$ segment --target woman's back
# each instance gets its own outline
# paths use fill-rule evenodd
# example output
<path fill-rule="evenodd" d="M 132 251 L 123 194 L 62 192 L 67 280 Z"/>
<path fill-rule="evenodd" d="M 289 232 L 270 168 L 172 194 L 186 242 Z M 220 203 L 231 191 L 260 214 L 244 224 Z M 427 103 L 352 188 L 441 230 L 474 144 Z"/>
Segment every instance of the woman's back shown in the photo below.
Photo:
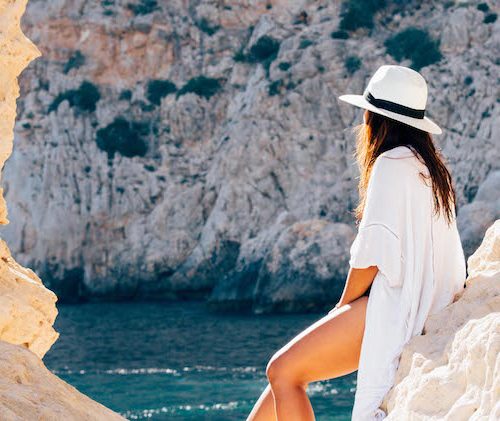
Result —
<path fill-rule="evenodd" d="M 453 208 L 453 219 L 449 224 L 443 211 L 436 214 L 431 206 L 427 206 L 426 211 L 430 222 L 428 227 L 423 226 L 418 228 L 423 232 L 428 228 L 430 235 L 429 243 L 432 247 L 428 250 L 431 255 L 433 279 L 432 290 L 432 297 L 428 314 L 436 313 L 453 301 L 454 295 L 463 289 L 466 276 L 466 269 L 465 258 L 457 226 L 455 213 Z M 405 158 L 410 160 L 415 169 L 410 176 L 415 178 L 420 177 L 419 173 L 429 176 L 429 172 L 424 162 L 405 146 L 400 146 L 382 155 L 395 159 Z M 415 201 L 425 199 L 427 203 L 433 203 L 433 194 L 429 179 L 425 182 L 420 178 L 418 184 L 423 191 L 418 192 L 419 198 Z M 424 207 L 420 205 L 416 212 L 424 212 Z"/>
<path fill-rule="evenodd" d="M 429 314 L 433 314 L 438 312 L 452 302 L 454 295 L 463 289 L 466 276 L 466 265 L 465 258 L 455 218 L 449 226 L 442 213 L 438 216 L 434 216 L 432 224 L 432 232 L 434 256 L 434 273 L 435 291 Z"/>
<path fill-rule="evenodd" d="M 404 346 L 413 336 L 421 334 L 428 315 L 450 304 L 454 294 L 462 289 L 465 278 L 465 261 L 455 221 L 449 226 L 442 211 L 435 216 L 433 195 L 430 178 L 425 180 L 419 173 L 428 174 L 427 166 L 407 146 L 398 146 L 379 155 L 374 164 L 368 187 L 365 207 L 356 238 L 351 249 L 351 267 L 363 268 L 372 265 L 377 265 L 379 270 L 373 282 L 367 307 L 365 331 L 362 344 L 353 414 L 353 421 L 378 418 L 384 415 L 379 408 L 385 395 L 392 386 L 400 355 Z"/>

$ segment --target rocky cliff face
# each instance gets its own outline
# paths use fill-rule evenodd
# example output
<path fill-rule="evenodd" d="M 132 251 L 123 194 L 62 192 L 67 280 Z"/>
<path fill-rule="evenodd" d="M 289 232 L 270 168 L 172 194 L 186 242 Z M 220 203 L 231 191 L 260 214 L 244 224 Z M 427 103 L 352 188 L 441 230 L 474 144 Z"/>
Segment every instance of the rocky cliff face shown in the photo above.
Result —
<path fill-rule="evenodd" d="M 353 159 L 353 136 L 349 128 L 361 121 L 362 110 L 338 102 L 336 97 L 343 93 L 360 93 L 377 67 L 388 62 L 421 67 L 421 72 L 429 83 L 428 114 L 442 126 L 445 134 L 436 137 L 456 181 L 461 230 L 467 255 L 474 250 L 488 225 L 500 216 L 498 178 L 500 158 L 498 104 L 492 92 L 492 82 L 498 73 L 499 24 L 492 4 L 480 7 L 479 2 L 388 2 L 357 30 L 346 1 L 260 1 L 244 2 L 127 0 L 51 2 L 32 0 L 22 25 L 44 54 L 23 73 L 15 152 L 6 165 L 4 183 L 12 219 L 4 234 L 21 262 L 34 268 L 62 299 L 94 298 L 207 297 L 216 308 L 250 308 L 254 311 L 290 310 L 332 305 L 340 295 L 345 277 L 348 248 L 354 236 L 352 211 L 357 200 L 357 169 Z M 386 41 L 399 34 L 397 51 Z M 424 35 L 412 29 L 416 21 L 427 30 Z"/>
<path fill-rule="evenodd" d="M 96 420 L 123 420 L 123 418 L 82 394 L 48 371 L 41 359 L 59 336 L 52 327 L 57 314 L 55 294 L 44 287 L 41 281 L 34 272 L 21 266 L 13 259 L 5 242 L 0 239 L 0 409 L 1 419 L 6 421 L 29 420 L 59 420 L 63 419 Z M 20 28 L 20 20 L 25 10 L 27 0 L 0 0 L 0 66 L 2 70 L 0 80 L 0 131 L 2 138 L 0 145 L 0 169 L 12 151 L 13 129 L 16 112 L 16 99 L 19 95 L 18 76 L 31 61 L 40 56 L 40 52 L 30 40 L 26 38 Z M 5 203 L 0 190 L 0 224 L 7 223 Z"/>
<path fill-rule="evenodd" d="M 498 419 L 498 403 L 500 399 L 500 368 L 499 364 L 500 346 L 500 220 L 497 220 L 487 231 L 481 246 L 468 260 L 468 276 L 465 289 L 461 297 L 440 312 L 429 317 L 424 328 L 424 334 L 413 338 L 405 348 L 402 354 L 394 386 L 384 400 L 384 408 L 390 412 L 387 419 L 396 420 L 406 419 L 425 420 L 430 419 L 459 420 Z"/>

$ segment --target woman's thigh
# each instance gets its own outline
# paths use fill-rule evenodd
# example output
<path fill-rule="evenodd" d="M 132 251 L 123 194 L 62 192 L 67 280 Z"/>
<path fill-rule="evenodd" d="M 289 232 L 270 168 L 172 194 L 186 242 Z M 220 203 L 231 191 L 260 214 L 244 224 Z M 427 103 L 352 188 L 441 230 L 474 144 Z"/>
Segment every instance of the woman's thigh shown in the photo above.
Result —
<path fill-rule="evenodd" d="M 284 376 L 300 384 L 305 384 L 316 381 L 329 379 L 348 374 L 358 369 L 361 346 L 365 324 L 366 307 L 368 300 L 368 296 L 362 296 L 356 300 L 326 315 L 301 332 L 282 348 L 274 354 L 269 363 L 267 369 L 268 376 Z"/>

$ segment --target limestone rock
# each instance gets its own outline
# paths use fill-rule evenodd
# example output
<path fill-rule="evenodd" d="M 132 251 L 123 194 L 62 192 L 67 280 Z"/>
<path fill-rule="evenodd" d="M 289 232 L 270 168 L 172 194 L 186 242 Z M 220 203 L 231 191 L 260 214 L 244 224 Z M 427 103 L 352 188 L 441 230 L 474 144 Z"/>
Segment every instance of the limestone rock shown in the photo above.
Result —
<path fill-rule="evenodd" d="M 17 264 L 11 255 L 4 241 L 0 240 L 0 340 L 15 344 L 23 345 L 42 358 L 59 336 L 52 327 L 57 315 L 57 310 L 55 304 L 57 298 L 53 292 L 45 288 L 38 276 L 32 271 Z"/>
<path fill-rule="evenodd" d="M 482 244 L 468 260 L 468 276 L 465 289 L 461 297 L 440 312 L 429 317 L 424 328 L 424 334 L 411 339 L 402 353 L 394 387 L 390 391 L 384 400 L 383 408 L 388 410 L 388 420 L 412 419 L 419 420 L 441 419 L 446 420 L 457 420 L 494 419 L 498 418 L 498 404 L 500 397 L 500 219 L 487 230 Z"/>
<path fill-rule="evenodd" d="M 57 313 L 55 305 L 57 297 L 45 287 L 34 272 L 18 264 L 11 255 L 6 243 L 0 239 L 0 340 L 22 345 L 28 348 L 41 358 L 59 336 L 52 327 Z M 26 0 L 7 1 L 0 0 L 0 66 L 2 73 L 0 80 L 0 133 L 2 141 L 0 143 L 0 170 L 12 151 L 14 122 L 16 117 L 16 100 L 19 95 L 19 87 L 17 79 L 20 74 L 31 61 L 40 56 L 40 52 L 36 47 L 20 30 L 19 23 L 26 6 Z M 4 190 L 0 188 L 0 224 L 8 224 L 6 204 L 3 196 Z"/>
<path fill-rule="evenodd" d="M 490 172 L 486 179 L 479 187 L 473 201 L 459 209 L 457 216 L 457 222 L 465 254 L 469 257 L 478 246 L 486 230 L 496 219 L 500 218 L 500 170 Z"/>
<path fill-rule="evenodd" d="M 5 241 L 0 241 L 0 418 L 7 421 L 76 419 L 83 420 L 117 420 L 123 418 L 83 395 L 48 371 L 40 360 L 58 337 L 52 326 L 57 314 L 55 304 L 57 297 L 53 292 L 45 288 L 38 276 L 31 270 L 23 267 L 14 260 Z M 0 170 L 11 153 L 13 142 L 13 128 L 16 115 L 16 100 L 19 95 L 18 76 L 31 61 L 40 56 L 40 52 L 21 30 L 20 21 L 25 9 L 27 0 L 0 0 L 0 67 L 2 71 L 0 81 Z M 3 189 L 0 189 L 0 224 L 8 223 Z M 25 237 L 28 245 L 37 239 L 33 228 Z"/>
<path fill-rule="evenodd" d="M 349 254 L 345 252 L 350 246 L 356 234 L 348 224 L 330 222 L 318 219 L 293 223 L 288 213 L 280 216 L 280 224 L 273 228 L 274 236 L 264 239 L 258 237 L 252 241 L 253 247 L 241 251 L 242 259 L 236 263 L 236 268 L 225 275 L 217 284 L 208 300 L 209 307 L 219 310 L 249 310 L 255 313 L 303 311 L 314 311 L 320 308 L 327 309 L 333 307 L 340 297 L 347 277 Z"/>
<path fill-rule="evenodd" d="M 428 114 L 445 129 L 435 140 L 449 164 L 456 186 L 461 226 L 468 253 L 474 250 L 495 214 L 491 212 L 494 197 L 475 204 L 474 195 L 490 173 L 500 170 L 500 109 L 490 86 L 498 70 L 499 21 L 487 24 L 476 3 L 422 2 L 417 6 L 394 1 L 374 17 L 373 31 L 350 31 L 347 39 L 331 38 L 340 21 L 341 0 L 325 2 L 292 1 L 243 1 L 227 3 L 204 0 L 192 4 L 178 0 L 164 2 L 156 8 L 154 2 L 62 0 L 51 2 L 32 0 L 22 23 L 44 56 L 22 73 L 15 149 L 5 168 L 3 183 L 12 221 L 3 232 L 19 263 L 33 268 L 61 300 L 166 297 L 207 297 L 243 257 L 247 243 L 258 237 L 272 245 L 278 217 L 285 211 L 297 222 L 317 219 L 354 226 L 352 211 L 357 201 L 357 169 L 353 159 L 354 139 L 350 128 L 361 121 L 362 110 L 336 100 L 341 93 L 360 93 L 378 66 L 396 61 L 385 52 L 385 39 L 419 22 L 442 46 L 443 60 L 420 69 L 429 84 Z M 131 149 L 109 154 L 112 128 L 120 127 L 119 140 Z M 176 85 L 150 93 L 150 82 L 159 81 Z M 360 59 L 360 68 L 352 72 L 345 63 L 352 55 Z M 146 153 L 130 153 L 141 141 L 148 147 Z M 256 57 L 248 58 L 251 47 L 258 47 Z M 259 43 L 265 35 L 277 41 Z M 123 125 L 112 126 L 119 117 Z"/>
<path fill-rule="evenodd" d="M 2 421 L 40 420 L 52 421 L 69 420 L 75 420 L 116 421 L 125 419 L 79 392 L 74 388 L 50 372 L 36 355 L 21 347 L 0 341 L 0 412 Z"/>
<path fill-rule="evenodd" d="M 315 310 L 322 307 L 326 309 L 334 306 L 340 298 L 342 292 L 349 267 L 349 253 L 346 253 L 355 237 L 355 232 L 349 225 L 341 223 L 332 223 L 322 220 L 312 220 L 295 223 L 282 233 L 270 252 L 265 259 L 256 286 L 256 297 L 254 311 L 260 313 L 273 311 L 310 310 Z"/>

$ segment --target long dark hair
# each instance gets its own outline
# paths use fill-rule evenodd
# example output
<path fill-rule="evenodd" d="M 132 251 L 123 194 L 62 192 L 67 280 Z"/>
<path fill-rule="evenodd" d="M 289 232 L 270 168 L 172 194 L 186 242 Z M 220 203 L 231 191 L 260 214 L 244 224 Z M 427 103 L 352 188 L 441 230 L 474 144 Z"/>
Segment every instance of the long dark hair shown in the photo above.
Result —
<path fill-rule="evenodd" d="M 360 177 L 358 185 L 359 197 L 359 202 L 354 212 L 357 223 L 361 220 L 366 198 L 366 192 L 371 171 L 376 158 L 382 153 L 395 147 L 403 145 L 408 146 L 426 166 L 430 176 L 420 173 L 424 180 L 431 178 L 434 201 L 434 209 L 437 214 L 443 210 L 449 224 L 456 213 L 456 197 L 451 175 L 446 166 L 445 161 L 439 150 L 435 146 L 431 134 L 416 128 L 365 109 L 366 124 L 356 125 L 353 130 L 356 134 L 356 147 L 355 156 L 360 172 Z"/>

